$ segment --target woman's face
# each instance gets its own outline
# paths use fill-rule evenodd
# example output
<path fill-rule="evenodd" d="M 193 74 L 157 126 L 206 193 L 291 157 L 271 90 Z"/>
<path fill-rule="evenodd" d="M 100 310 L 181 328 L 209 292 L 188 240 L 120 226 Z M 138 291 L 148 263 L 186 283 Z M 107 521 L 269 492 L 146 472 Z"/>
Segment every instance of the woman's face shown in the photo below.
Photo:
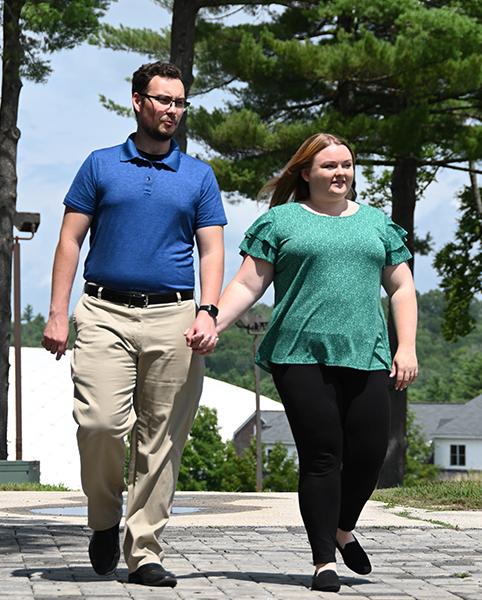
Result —
<path fill-rule="evenodd" d="M 310 189 L 310 197 L 331 200 L 336 200 L 345 197 L 350 190 L 354 175 L 354 167 L 352 155 L 347 147 L 343 145 L 331 144 L 314 156 L 312 164 L 310 168 L 304 169 L 301 173 L 302 177 L 308 182 Z"/>

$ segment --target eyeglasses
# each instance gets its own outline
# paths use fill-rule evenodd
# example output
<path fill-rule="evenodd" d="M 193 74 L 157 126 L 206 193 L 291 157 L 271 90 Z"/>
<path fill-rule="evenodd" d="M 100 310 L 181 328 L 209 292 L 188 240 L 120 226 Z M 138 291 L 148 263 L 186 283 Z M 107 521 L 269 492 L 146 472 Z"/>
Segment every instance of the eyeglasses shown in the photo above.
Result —
<path fill-rule="evenodd" d="M 164 107 L 171 107 L 174 103 L 175 108 L 181 110 L 186 110 L 190 106 L 190 102 L 182 98 L 176 99 L 170 96 L 160 95 L 152 95 L 143 93 L 139 93 L 140 96 L 154 100 Z"/>

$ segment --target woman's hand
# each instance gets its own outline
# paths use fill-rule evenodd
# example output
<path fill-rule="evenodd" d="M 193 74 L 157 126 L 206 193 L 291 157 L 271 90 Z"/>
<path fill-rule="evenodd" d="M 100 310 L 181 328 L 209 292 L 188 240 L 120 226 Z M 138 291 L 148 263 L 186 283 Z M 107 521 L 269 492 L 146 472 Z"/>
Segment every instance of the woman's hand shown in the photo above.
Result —
<path fill-rule="evenodd" d="M 199 311 L 194 322 L 191 327 L 184 332 L 187 346 L 191 348 L 196 354 L 206 355 L 213 352 L 219 339 L 216 329 L 216 322 L 214 318 L 209 315 L 206 311 Z"/>
<path fill-rule="evenodd" d="M 418 375 L 418 364 L 416 354 L 414 348 L 407 348 L 399 347 L 394 357 L 390 374 L 391 378 L 396 377 L 394 385 L 395 390 L 400 391 L 404 390 L 412 383 L 413 383 Z"/>

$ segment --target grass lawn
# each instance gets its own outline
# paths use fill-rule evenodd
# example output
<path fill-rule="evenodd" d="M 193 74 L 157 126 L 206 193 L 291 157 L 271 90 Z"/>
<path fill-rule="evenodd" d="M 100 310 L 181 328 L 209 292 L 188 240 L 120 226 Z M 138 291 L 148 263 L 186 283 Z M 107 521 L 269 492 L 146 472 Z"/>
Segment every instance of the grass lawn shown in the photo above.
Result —
<path fill-rule="evenodd" d="M 370 499 L 386 503 L 389 507 L 396 506 L 404 506 L 436 510 L 482 510 L 482 481 L 442 481 L 421 483 L 411 486 L 376 490 Z"/>
<path fill-rule="evenodd" d="M 62 484 L 56 485 L 45 484 L 35 483 L 0 483 L 0 491 L 70 491 L 70 489 Z"/>

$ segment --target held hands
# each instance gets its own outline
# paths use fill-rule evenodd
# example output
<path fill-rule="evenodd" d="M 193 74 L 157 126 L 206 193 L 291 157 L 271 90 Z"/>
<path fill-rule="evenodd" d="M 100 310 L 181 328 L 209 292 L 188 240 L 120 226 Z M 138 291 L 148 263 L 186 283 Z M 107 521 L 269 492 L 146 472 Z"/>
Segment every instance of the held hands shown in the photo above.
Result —
<path fill-rule="evenodd" d="M 69 324 L 67 315 L 60 316 L 50 316 L 44 331 L 42 342 L 43 347 L 52 354 L 56 354 L 56 360 L 59 360 L 64 355 L 66 350 L 69 332 Z"/>
<path fill-rule="evenodd" d="M 194 322 L 191 327 L 184 332 L 187 346 L 191 348 L 196 354 L 205 355 L 213 352 L 219 339 L 216 330 L 216 320 L 205 311 L 199 311 Z"/>
<path fill-rule="evenodd" d="M 390 374 L 390 378 L 396 378 L 394 385 L 395 390 L 400 391 L 404 390 L 412 383 L 413 383 L 418 375 L 418 365 L 416 355 L 414 349 L 407 349 L 399 347 L 394 357 L 392 367 Z"/>

